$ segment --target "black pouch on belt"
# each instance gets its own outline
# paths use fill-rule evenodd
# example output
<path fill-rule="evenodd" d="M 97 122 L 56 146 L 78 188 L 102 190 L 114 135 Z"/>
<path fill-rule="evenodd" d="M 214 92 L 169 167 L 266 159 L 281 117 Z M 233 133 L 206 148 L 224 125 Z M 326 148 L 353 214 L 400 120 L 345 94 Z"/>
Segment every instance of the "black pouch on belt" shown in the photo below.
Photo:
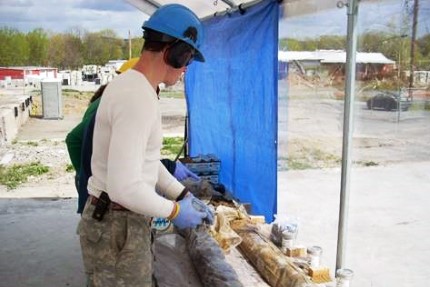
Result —
<path fill-rule="evenodd" d="M 106 192 L 102 192 L 99 197 L 95 206 L 94 213 L 93 211 L 92 217 L 97 220 L 100 221 L 102 221 L 104 216 L 108 209 L 111 201 L 107 193 Z"/>

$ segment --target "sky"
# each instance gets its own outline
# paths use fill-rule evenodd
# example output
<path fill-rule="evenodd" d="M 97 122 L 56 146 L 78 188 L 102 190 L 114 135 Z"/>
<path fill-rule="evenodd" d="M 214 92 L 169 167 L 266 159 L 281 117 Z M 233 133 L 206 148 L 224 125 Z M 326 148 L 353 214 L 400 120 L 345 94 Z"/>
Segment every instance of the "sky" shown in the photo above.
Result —
<path fill-rule="evenodd" d="M 280 21 L 280 38 L 286 37 L 293 38 L 311 38 L 320 35 L 346 35 L 347 27 L 347 12 L 346 7 L 341 9 L 337 8 L 329 9 L 313 14 L 296 17 L 292 16 Z M 358 29 L 358 33 L 384 31 L 391 33 L 400 35 L 405 33 L 399 30 L 402 25 L 402 16 L 405 10 L 402 3 L 405 1 L 396 0 L 388 1 L 377 0 L 373 2 L 362 2 L 359 6 Z M 418 36 L 430 33 L 430 0 L 420 0 L 417 30 Z M 409 10 L 412 11 L 412 0 L 409 0 Z M 390 25 L 394 25 L 396 29 L 390 28 Z M 409 35 L 412 33 L 407 31 Z"/>
<path fill-rule="evenodd" d="M 132 37 L 138 37 L 142 35 L 141 26 L 148 16 L 124 0 L 0 0 L 0 27 L 5 27 L 15 28 L 23 32 L 31 31 L 36 28 L 41 28 L 58 33 L 67 31 L 78 26 L 91 32 L 97 32 L 104 29 L 113 29 L 119 37 L 128 38 L 129 30 Z M 280 21 L 280 37 L 307 38 L 328 34 L 346 35 L 347 23 L 346 8 L 322 10 L 315 14 L 301 16 L 287 15 L 288 17 Z M 398 26 L 401 22 L 402 0 L 374 0 L 372 4 L 366 2 L 360 3 L 359 16 L 359 32 L 387 30 L 390 22 Z M 430 0 L 420 0 L 420 10 L 418 30 L 419 36 L 430 32 Z M 408 0 L 411 7 L 413 0 Z M 197 1 L 213 1 L 211 0 L 193 0 Z"/>
<path fill-rule="evenodd" d="M 141 25 L 149 17 L 124 0 L 11 0 L 0 0 L 0 27 L 6 26 L 11 28 L 15 28 L 23 32 L 29 32 L 36 28 L 40 28 L 58 33 L 65 32 L 73 28 L 78 27 L 88 30 L 90 32 L 96 32 L 106 29 L 111 29 L 115 31 L 119 37 L 128 38 L 129 29 L 132 36 L 136 37 L 142 35 Z"/>

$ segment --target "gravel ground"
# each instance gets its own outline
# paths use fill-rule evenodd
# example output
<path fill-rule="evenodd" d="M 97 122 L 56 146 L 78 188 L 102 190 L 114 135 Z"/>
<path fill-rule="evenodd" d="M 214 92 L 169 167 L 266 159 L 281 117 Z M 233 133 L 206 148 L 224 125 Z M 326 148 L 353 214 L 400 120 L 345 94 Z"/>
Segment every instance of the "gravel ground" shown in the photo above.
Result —
<path fill-rule="evenodd" d="M 343 102 L 335 99 L 336 90 L 332 88 L 312 88 L 302 85 L 289 87 L 289 98 L 283 97 L 285 90 L 285 82 L 280 82 L 279 117 L 279 160 L 278 165 L 280 170 L 298 169 L 339 168 L 342 151 Z M 30 118 L 20 131 L 16 140 L 12 143 L 0 146 L 0 160 L 6 161 L 10 159 L 6 164 L 38 162 L 49 167 L 50 171 L 42 176 L 30 178 L 28 182 L 16 190 L 8 191 L 0 185 L 0 197 L 17 197 L 26 196 L 19 191 L 24 188 L 29 197 L 49 196 L 50 188 L 55 195 L 60 188 L 64 196 L 76 196 L 73 186 L 74 173 L 66 170 L 70 163 L 64 140 L 65 136 L 79 121 L 87 105 L 91 93 L 78 95 L 64 95 L 64 120 L 44 120 L 37 117 Z M 354 111 L 356 122 L 355 121 L 352 157 L 355 165 L 366 166 L 383 165 L 395 163 L 430 160 L 430 111 L 414 110 L 403 113 L 367 110 L 364 103 L 358 102 Z M 160 102 L 163 119 L 164 136 L 183 136 L 186 104 L 184 98 L 173 98 L 161 97 Z M 40 115 L 40 100 L 36 95 L 34 99 L 36 108 L 35 114 Z M 40 195 L 36 187 L 53 185 Z M 33 186 L 35 191 L 31 192 Z"/>
<path fill-rule="evenodd" d="M 26 92 L 33 95 L 34 106 L 32 110 L 32 117 L 21 128 L 16 139 L 0 146 L 0 162 L 5 166 L 10 166 L 14 164 L 25 164 L 36 162 L 49 167 L 49 172 L 39 176 L 29 177 L 27 182 L 12 190 L 8 190 L 5 186 L 0 185 L 0 198 L 43 197 L 76 197 L 76 191 L 74 187 L 74 171 L 70 169 L 71 164 L 64 140 L 67 134 L 81 119 L 92 93 L 91 88 L 89 92 L 85 89 L 81 94 L 73 94 L 63 93 L 63 110 L 64 118 L 60 120 L 45 120 L 40 117 L 42 113 L 40 95 L 27 91 Z M 185 116 L 185 98 L 177 98 L 161 97 L 160 102 L 162 117 L 163 131 L 165 136 L 183 136 Z M 6 94 L 22 94 L 22 89 L 8 90 Z M 5 93 L 1 89 L 0 94 Z"/>

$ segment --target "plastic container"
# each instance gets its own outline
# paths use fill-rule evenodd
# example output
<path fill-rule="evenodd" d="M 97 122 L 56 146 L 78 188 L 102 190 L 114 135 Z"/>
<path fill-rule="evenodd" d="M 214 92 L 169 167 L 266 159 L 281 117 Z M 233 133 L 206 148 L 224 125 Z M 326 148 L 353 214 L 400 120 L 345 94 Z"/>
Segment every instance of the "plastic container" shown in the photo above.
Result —
<path fill-rule="evenodd" d="M 336 272 L 336 287 L 349 287 L 351 286 L 350 283 L 354 275 L 354 273 L 352 270 L 348 269 L 338 269 Z"/>
<path fill-rule="evenodd" d="M 311 267 L 315 268 L 319 267 L 321 262 L 322 248 L 319 246 L 312 246 L 307 249 L 307 251 Z"/>
<path fill-rule="evenodd" d="M 295 237 L 296 237 L 295 234 L 288 233 L 286 232 L 282 232 L 281 249 L 282 252 L 285 253 L 287 252 L 287 248 L 293 249 L 291 248 L 293 248 L 295 244 L 294 245 Z"/>

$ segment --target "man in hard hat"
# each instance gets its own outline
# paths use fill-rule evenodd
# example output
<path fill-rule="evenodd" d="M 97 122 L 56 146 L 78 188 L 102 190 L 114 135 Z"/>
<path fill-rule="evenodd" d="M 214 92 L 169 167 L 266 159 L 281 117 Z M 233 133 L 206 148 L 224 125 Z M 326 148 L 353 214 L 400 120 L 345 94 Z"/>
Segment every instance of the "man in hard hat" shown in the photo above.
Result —
<path fill-rule="evenodd" d="M 163 217 L 171 220 L 177 228 L 193 228 L 205 221 L 211 222 L 213 215 L 207 206 L 191 195 L 185 187 L 172 176 L 160 162 L 160 152 L 162 144 L 161 117 L 156 90 L 160 83 L 171 85 L 175 84 L 192 60 L 203 62 L 204 58 L 199 50 L 202 42 L 203 28 L 197 16 L 190 10 L 182 5 L 172 4 L 160 7 L 143 25 L 145 42 L 139 60 L 134 67 L 113 79 L 106 88 L 100 102 L 95 121 L 91 167 L 93 173 L 88 182 L 89 197 L 85 206 L 78 229 L 84 256 L 93 263 L 93 274 L 90 285 L 107 287 L 112 286 L 153 286 L 150 217 Z"/>
<path fill-rule="evenodd" d="M 88 179 L 92 174 L 91 168 L 92 142 L 94 126 L 94 118 L 106 85 L 101 85 L 90 100 L 90 104 L 85 112 L 81 122 L 74 127 L 67 135 L 65 141 L 71 161 L 76 173 L 75 178 L 75 183 L 78 194 L 78 206 L 77 213 L 82 214 L 88 195 L 87 188 Z M 180 181 L 182 181 L 188 178 L 195 180 L 200 180 L 200 178 L 183 165 L 180 161 L 175 162 L 168 159 L 162 159 L 161 161 L 173 176 Z M 128 70 L 134 66 L 140 58 L 136 57 L 124 62 L 116 72 L 119 74 Z M 159 93 L 159 89 L 157 89 L 157 94 Z M 87 141 L 83 141 L 85 137 Z"/>

